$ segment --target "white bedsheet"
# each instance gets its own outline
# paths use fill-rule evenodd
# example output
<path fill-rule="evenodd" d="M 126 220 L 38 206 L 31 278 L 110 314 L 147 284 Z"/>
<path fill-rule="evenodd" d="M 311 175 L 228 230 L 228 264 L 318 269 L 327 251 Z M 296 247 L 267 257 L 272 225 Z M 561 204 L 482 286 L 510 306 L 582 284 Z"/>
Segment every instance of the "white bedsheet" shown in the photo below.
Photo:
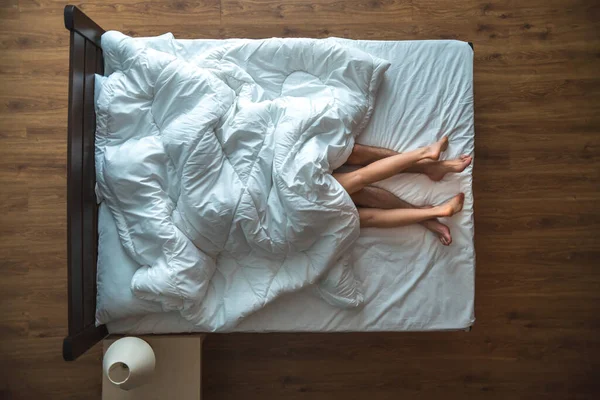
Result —
<path fill-rule="evenodd" d="M 460 174 L 448 175 L 442 182 L 434 183 L 422 175 L 402 174 L 380 184 L 405 200 L 418 205 L 440 203 L 459 191 L 465 192 L 466 197 L 463 212 L 445 221 L 453 233 L 453 244 L 449 247 L 442 246 L 434 236 L 419 226 L 385 230 L 364 228 L 351 253 L 356 277 L 363 282 L 364 305 L 358 309 L 342 310 L 330 305 L 306 290 L 281 297 L 244 320 L 230 331 L 381 331 L 456 329 L 464 328 L 473 324 L 474 278 L 475 256 L 473 242 L 472 166 Z M 472 51 L 467 43 L 454 41 L 378 42 L 340 40 L 344 45 L 356 47 L 372 55 L 386 59 L 392 63 L 380 88 L 372 120 L 357 142 L 404 151 L 428 144 L 443 133 L 450 136 L 450 146 L 443 158 L 453 158 L 461 154 L 473 154 L 474 143 L 472 79 Z M 132 299 L 128 291 L 135 264 L 127 261 L 117 249 L 116 235 L 110 235 L 110 215 L 101 211 L 100 228 L 105 234 L 101 235 L 99 263 L 99 290 L 98 313 L 101 321 L 117 318 L 108 324 L 110 332 L 150 333 L 194 331 L 195 327 L 176 313 L 147 313 L 153 311 L 149 305 Z M 208 40 L 181 40 L 176 43 L 190 54 L 205 50 L 221 42 Z M 161 38 L 147 39 L 161 45 Z M 135 314 L 143 315 L 123 318 Z"/>

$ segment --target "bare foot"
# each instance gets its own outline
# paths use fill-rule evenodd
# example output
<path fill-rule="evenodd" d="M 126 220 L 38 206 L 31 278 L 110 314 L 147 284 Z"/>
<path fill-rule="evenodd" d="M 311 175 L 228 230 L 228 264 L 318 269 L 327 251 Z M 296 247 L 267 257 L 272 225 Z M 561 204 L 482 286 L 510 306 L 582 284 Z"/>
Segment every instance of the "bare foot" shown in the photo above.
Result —
<path fill-rule="evenodd" d="M 445 203 L 439 206 L 441 212 L 441 216 L 449 217 L 461 211 L 463 207 L 464 199 L 464 193 L 460 193 L 453 197 Z"/>
<path fill-rule="evenodd" d="M 440 154 L 446 150 L 448 146 L 448 139 L 445 135 L 443 138 L 427 147 L 427 154 L 426 158 L 429 158 L 434 160 L 438 160 L 440 156 Z"/>
<path fill-rule="evenodd" d="M 441 223 L 436 219 L 432 219 L 430 220 L 426 220 L 421 223 L 424 227 L 436 235 L 437 235 L 441 243 L 446 246 L 450 245 L 452 243 L 452 239 L 451 235 L 450 230 L 447 226 Z"/>
<path fill-rule="evenodd" d="M 458 173 L 463 171 L 472 161 L 472 157 L 468 155 L 461 155 L 458 159 L 433 162 L 431 162 L 423 165 L 423 173 L 427 175 L 433 181 L 440 181 L 448 173 Z"/>

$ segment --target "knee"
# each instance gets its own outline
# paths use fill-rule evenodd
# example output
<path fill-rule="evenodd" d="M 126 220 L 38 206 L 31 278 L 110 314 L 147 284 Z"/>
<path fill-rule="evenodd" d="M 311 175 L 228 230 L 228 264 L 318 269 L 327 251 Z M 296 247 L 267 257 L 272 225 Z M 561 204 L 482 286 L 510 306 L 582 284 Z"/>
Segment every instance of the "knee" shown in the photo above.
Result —
<path fill-rule="evenodd" d="M 355 143 L 351 153 L 346 162 L 351 165 L 362 165 L 363 161 L 362 152 L 360 146 L 361 145 L 356 144 Z"/>
<path fill-rule="evenodd" d="M 358 208 L 359 216 L 360 227 L 370 227 L 374 226 L 376 221 L 376 217 L 375 213 L 373 209 L 363 208 Z"/>
<path fill-rule="evenodd" d="M 333 175 L 336 180 L 343 186 L 347 193 L 351 195 L 366 186 L 364 177 L 362 175 L 359 171 L 354 171 L 349 173 L 335 174 Z"/>
<path fill-rule="evenodd" d="M 364 188 L 368 185 L 368 182 L 361 170 L 358 170 L 351 173 L 351 185 L 354 189 L 353 188 L 353 193 L 363 189 Z"/>

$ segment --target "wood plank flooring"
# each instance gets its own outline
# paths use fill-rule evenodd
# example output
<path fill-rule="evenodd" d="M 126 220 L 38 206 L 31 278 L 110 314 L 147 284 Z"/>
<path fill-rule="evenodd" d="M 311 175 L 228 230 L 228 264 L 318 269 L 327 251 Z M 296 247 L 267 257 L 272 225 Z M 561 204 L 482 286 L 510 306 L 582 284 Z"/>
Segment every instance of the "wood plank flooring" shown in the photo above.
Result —
<path fill-rule="evenodd" d="M 411 0 L 289 1 L 257 0 L 141 1 L 123 0 L 113 3 L 100 1 L 76 4 L 105 29 L 116 29 L 132 35 L 155 35 L 170 31 L 180 38 L 299 36 L 395 40 L 448 38 L 472 41 L 475 47 L 476 162 L 474 178 L 477 265 L 476 288 L 476 323 L 471 333 L 455 332 L 395 334 L 251 334 L 209 335 L 203 348 L 204 399 L 465 399 L 593 399 L 600 393 L 600 102 L 600 3 L 592 0 L 453 0 Z M 68 35 L 62 20 L 63 0 L 1 0 L 0 9 L 0 399 L 99 399 L 101 379 L 100 345 L 73 364 L 61 360 L 61 341 L 66 332 L 66 154 Z"/>

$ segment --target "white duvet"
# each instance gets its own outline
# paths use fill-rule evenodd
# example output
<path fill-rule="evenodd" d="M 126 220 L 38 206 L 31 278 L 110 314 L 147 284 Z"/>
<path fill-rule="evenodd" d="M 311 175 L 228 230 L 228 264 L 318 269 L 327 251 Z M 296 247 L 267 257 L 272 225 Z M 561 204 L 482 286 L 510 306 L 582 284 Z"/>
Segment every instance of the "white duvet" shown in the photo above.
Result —
<path fill-rule="evenodd" d="M 101 38 L 107 68 L 113 71 L 97 92 L 96 168 L 98 197 L 107 204 L 116 223 L 120 240 L 129 256 L 141 265 L 132 279 L 131 290 L 137 298 L 158 302 L 164 311 L 175 310 L 201 330 L 226 330 L 279 296 L 314 284 L 315 292 L 330 303 L 340 307 L 356 307 L 362 303 L 361 283 L 354 278 L 348 252 L 360 233 L 357 212 L 349 196 L 329 174 L 346 160 L 357 136 L 366 125 L 373 110 L 376 92 L 389 63 L 356 49 L 345 47 L 332 40 L 292 39 L 247 40 L 224 45 L 184 61 L 168 43 L 151 48 L 117 32 L 108 32 Z"/>

